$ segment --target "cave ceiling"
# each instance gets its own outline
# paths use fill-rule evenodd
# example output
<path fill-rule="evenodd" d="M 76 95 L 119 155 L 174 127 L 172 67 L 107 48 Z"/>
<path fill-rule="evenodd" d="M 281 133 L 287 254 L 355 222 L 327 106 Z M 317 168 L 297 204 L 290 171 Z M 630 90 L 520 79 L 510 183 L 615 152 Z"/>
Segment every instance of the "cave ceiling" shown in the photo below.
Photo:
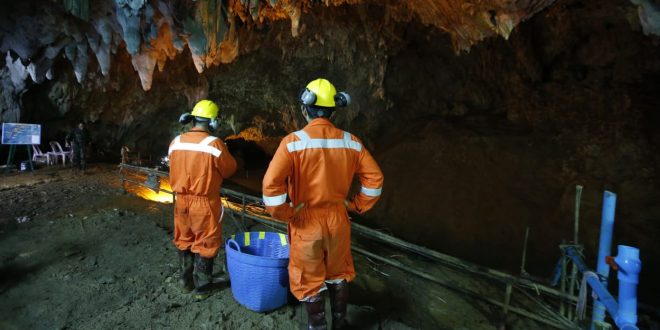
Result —
<path fill-rule="evenodd" d="M 168 61 L 188 50 L 196 69 L 200 73 L 213 66 L 231 62 L 239 55 L 238 29 L 250 29 L 277 20 L 290 20 L 292 37 L 301 34 L 300 19 L 314 7 L 349 6 L 370 2 L 384 7 L 387 19 L 400 22 L 419 20 L 425 25 L 435 27 L 450 35 L 454 50 L 458 52 L 468 51 L 471 46 L 488 37 L 498 35 L 506 39 L 517 25 L 545 8 L 556 0 L 411 0 L 407 1 L 331 0 L 320 1 L 308 0 L 227 0 L 223 1 L 203 0 L 104 0 L 100 1 L 78 0 L 52 0 L 45 1 L 4 2 L 0 26 L 0 48 L 6 69 L 11 76 L 14 90 L 23 90 L 27 78 L 36 83 L 53 78 L 52 65 L 61 55 L 69 61 L 76 78 L 81 84 L 87 78 L 92 56 L 99 65 L 93 68 L 105 76 L 109 75 L 113 59 L 121 45 L 130 54 L 132 65 L 139 77 L 144 91 L 151 88 L 153 74 L 156 69 L 163 71 Z"/>

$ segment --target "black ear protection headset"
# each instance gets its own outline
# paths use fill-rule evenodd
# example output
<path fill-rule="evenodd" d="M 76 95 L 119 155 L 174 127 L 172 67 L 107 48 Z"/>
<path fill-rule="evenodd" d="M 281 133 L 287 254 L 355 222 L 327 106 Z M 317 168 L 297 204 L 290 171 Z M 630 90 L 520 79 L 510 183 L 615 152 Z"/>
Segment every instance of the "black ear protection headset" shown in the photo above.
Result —
<path fill-rule="evenodd" d="M 187 112 L 181 115 L 179 119 L 179 123 L 183 125 L 190 123 L 194 117 L 189 113 Z"/>
<path fill-rule="evenodd" d="M 300 93 L 299 98 L 303 105 L 309 106 L 313 106 L 316 102 L 317 97 L 315 93 L 307 88 L 304 88 Z M 334 97 L 335 107 L 344 107 L 348 106 L 351 102 L 351 98 L 349 94 L 345 92 L 338 92 Z"/>
<path fill-rule="evenodd" d="M 185 113 L 181 115 L 179 119 L 179 123 L 184 125 L 189 123 L 194 119 L 201 121 L 208 122 L 211 129 L 216 130 L 219 126 L 219 122 L 217 118 L 215 119 L 210 119 L 201 117 L 197 117 L 193 116 L 189 113 Z"/>

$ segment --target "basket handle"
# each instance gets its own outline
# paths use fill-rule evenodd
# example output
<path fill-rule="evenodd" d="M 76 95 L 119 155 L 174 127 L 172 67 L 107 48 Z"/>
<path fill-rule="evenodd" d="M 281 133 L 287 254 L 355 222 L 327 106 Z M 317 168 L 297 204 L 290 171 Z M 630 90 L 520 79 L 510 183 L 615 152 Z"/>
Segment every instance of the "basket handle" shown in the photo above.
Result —
<path fill-rule="evenodd" d="M 231 248 L 233 244 L 234 245 L 233 248 L 239 252 L 241 252 L 241 249 L 239 245 L 235 240 L 231 239 L 230 238 L 227 242 L 227 243 Z"/>

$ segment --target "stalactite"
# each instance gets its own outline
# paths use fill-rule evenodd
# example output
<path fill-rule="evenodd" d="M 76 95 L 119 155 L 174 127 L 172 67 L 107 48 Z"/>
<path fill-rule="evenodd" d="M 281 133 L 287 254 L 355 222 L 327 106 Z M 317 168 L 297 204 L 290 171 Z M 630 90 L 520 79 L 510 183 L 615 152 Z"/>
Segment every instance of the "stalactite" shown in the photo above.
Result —
<path fill-rule="evenodd" d="M 133 55 L 138 53 L 140 49 L 141 38 L 140 27 L 141 17 L 140 19 L 140 14 L 145 2 L 144 0 L 114 0 L 117 6 L 116 13 L 117 20 L 120 26 L 122 27 L 123 39 L 126 44 L 126 48 L 129 54 Z"/>
<path fill-rule="evenodd" d="M 61 53 L 71 62 L 77 81 L 84 83 L 91 50 L 97 61 L 102 75 L 109 76 L 113 57 L 122 41 L 146 91 L 150 88 L 155 67 L 162 71 L 167 63 L 188 46 L 196 71 L 201 73 L 210 67 L 233 61 L 239 54 L 239 42 L 236 20 L 240 20 L 242 26 L 260 24 L 267 20 L 290 19 L 292 36 L 296 37 L 300 32 L 301 15 L 312 7 L 359 4 L 363 0 L 327 0 L 323 1 L 303 0 L 201 0 L 179 3 L 161 0 L 106 0 L 100 1 L 78 0 L 64 0 L 58 4 L 74 18 L 57 16 L 62 14 L 43 6 L 34 17 L 25 16 L 13 18 L 8 29 L 15 32 L 2 37 L 0 41 L 0 51 L 5 52 L 11 48 L 30 69 L 28 76 L 37 83 L 43 81 L 54 59 Z M 450 33 L 455 50 L 468 50 L 470 46 L 490 35 L 499 34 L 506 39 L 519 23 L 544 8 L 555 0 L 532 0 L 526 1 L 498 0 L 487 3 L 475 0 L 454 1 L 446 0 L 414 0 L 403 2 L 388 0 L 381 3 L 392 19 L 406 21 L 417 19 L 428 25 L 435 26 Z M 657 27 L 657 13 L 647 0 L 631 0 L 640 5 L 640 17 L 646 33 L 654 33 L 653 26 Z M 177 13 L 171 6 L 176 5 Z"/>
<path fill-rule="evenodd" d="M 152 82 L 153 73 L 156 65 L 156 59 L 152 57 L 149 53 L 141 53 L 132 56 L 132 64 L 135 70 L 138 72 L 143 89 L 147 91 L 151 88 Z"/>
<path fill-rule="evenodd" d="M 66 11 L 71 14 L 75 16 L 84 20 L 89 20 L 89 6 L 90 8 L 89 0 L 64 0 L 64 6 Z"/>
<path fill-rule="evenodd" d="M 9 74 L 10 79 L 15 89 L 18 90 L 24 89 L 25 85 L 25 81 L 29 74 L 27 70 L 27 67 L 23 65 L 20 58 L 13 59 L 9 51 L 8 51 L 6 55 L 5 61 Z"/>
<path fill-rule="evenodd" d="M 650 0 L 632 0 L 630 1 L 638 6 L 638 13 L 641 25 L 646 36 L 652 34 L 660 36 L 660 4 L 657 3 Z"/>
<path fill-rule="evenodd" d="M 93 33 L 88 33 L 88 39 L 90 47 L 95 54 L 100 67 L 101 71 L 104 76 L 108 76 L 111 63 L 111 53 L 113 41 L 113 32 L 111 24 L 106 18 L 101 18 L 95 20 L 93 25 L 97 34 Z"/>
<path fill-rule="evenodd" d="M 87 50 L 88 50 L 87 43 L 80 43 L 76 45 L 77 50 L 75 60 L 73 61 L 74 67 L 74 73 L 78 82 L 81 83 L 85 80 L 87 71 L 88 59 L 89 59 Z"/>

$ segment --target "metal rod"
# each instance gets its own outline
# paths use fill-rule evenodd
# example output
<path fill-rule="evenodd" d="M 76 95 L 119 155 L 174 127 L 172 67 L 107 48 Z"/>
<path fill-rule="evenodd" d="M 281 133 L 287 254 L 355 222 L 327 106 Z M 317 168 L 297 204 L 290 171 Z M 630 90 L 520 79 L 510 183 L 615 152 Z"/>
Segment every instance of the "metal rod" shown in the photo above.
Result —
<path fill-rule="evenodd" d="M 123 181 L 128 182 L 139 185 L 146 188 L 150 188 L 147 186 L 142 182 L 136 181 L 131 179 L 124 178 Z M 168 190 L 162 189 L 160 189 L 159 192 L 163 192 L 165 193 L 174 195 L 174 192 Z"/>
<path fill-rule="evenodd" d="M 146 173 L 152 173 L 162 177 L 169 177 L 169 173 L 155 169 L 145 167 L 137 166 L 126 164 L 119 164 L 120 168 L 125 168 L 134 171 Z"/>

